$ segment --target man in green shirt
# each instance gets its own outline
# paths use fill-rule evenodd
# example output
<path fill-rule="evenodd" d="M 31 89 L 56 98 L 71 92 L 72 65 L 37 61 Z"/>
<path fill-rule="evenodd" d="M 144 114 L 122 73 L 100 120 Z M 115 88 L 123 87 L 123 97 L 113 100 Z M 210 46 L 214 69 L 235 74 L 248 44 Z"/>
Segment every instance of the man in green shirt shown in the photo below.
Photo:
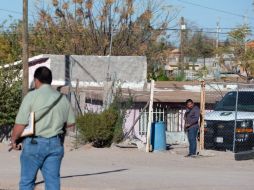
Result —
<path fill-rule="evenodd" d="M 52 77 L 51 70 L 46 67 L 40 67 L 35 70 L 34 77 L 35 90 L 28 93 L 24 98 L 17 114 L 14 128 L 12 132 L 11 143 L 12 148 L 16 150 L 20 149 L 20 144 L 17 144 L 17 141 L 20 137 L 25 127 L 28 123 L 30 112 L 35 112 L 35 135 L 31 137 L 26 137 L 22 143 L 22 152 L 20 157 L 21 165 L 21 177 L 19 187 L 22 190 L 33 190 L 34 188 L 36 176 L 39 169 L 41 170 L 45 182 L 46 190 L 60 190 L 60 169 L 61 163 L 64 153 L 64 148 L 61 140 L 61 136 L 64 132 L 64 127 L 72 127 L 75 123 L 75 116 L 70 104 L 66 97 L 61 95 L 60 93 L 51 87 Z"/>

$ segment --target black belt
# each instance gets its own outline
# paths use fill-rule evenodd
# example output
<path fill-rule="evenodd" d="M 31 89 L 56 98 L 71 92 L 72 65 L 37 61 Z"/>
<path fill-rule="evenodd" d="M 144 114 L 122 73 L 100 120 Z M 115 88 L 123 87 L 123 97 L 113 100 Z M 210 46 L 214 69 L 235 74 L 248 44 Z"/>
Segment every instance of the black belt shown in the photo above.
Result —
<path fill-rule="evenodd" d="M 41 136 L 32 136 L 30 137 L 31 138 L 31 142 L 32 144 L 37 144 L 36 138 L 45 138 L 45 137 L 41 137 Z M 49 140 L 50 138 L 56 138 L 56 137 L 58 138 L 61 139 L 61 134 L 56 135 L 48 138 Z M 47 139 L 47 138 L 46 138 Z"/>
<path fill-rule="evenodd" d="M 47 137 L 37 136 L 32 136 L 29 138 L 45 138 Z M 61 134 L 56 135 L 48 138 L 62 137 L 61 136 Z"/>

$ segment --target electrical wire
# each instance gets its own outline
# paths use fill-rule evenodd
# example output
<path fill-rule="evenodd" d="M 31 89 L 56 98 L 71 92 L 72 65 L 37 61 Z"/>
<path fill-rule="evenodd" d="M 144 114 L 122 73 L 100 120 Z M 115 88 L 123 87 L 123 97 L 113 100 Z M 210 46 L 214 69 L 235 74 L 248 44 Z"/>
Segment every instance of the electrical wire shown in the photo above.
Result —
<path fill-rule="evenodd" d="M 227 35 L 231 33 L 229 32 L 223 32 L 219 31 L 221 32 L 213 31 L 208 31 L 201 29 L 196 30 L 190 29 L 185 29 L 185 31 L 197 32 L 209 34 L 218 34 L 216 33 L 223 35 Z M 82 36 L 84 35 L 84 32 L 67 31 L 66 30 L 65 28 L 59 28 L 57 29 L 62 30 L 62 33 L 67 34 L 74 34 Z M 182 30 L 178 28 L 167 28 L 165 29 L 154 29 L 154 31 L 174 31 L 179 32 Z M 18 32 L 13 31 L 11 32 L 7 32 L 10 34 L 18 34 Z M 41 33 L 36 33 L 36 35 L 43 35 L 46 33 L 44 32 L 39 32 Z M 31 30 L 36 27 L 30 27 L 29 29 Z M 117 30 L 114 30 L 114 33 L 117 33 Z M 32 33 L 31 31 L 30 35 Z M 46 29 L 45 27 L 44 29 Z"/>
<path fill-rule="evenodd" d="M 200 4 L 194 3 L 184 0 L 176 0 L 183 3 L 188 4 L 195 6 L 196 6 L 207 9 L 212 10 L 218 12 L 219 12 L 230 15 L 239 17 L 244 18 L 254 19 L 254 17 L 251 17 L 239 14 L 224 10 L 210 7 L 205 6 Z"/>
<path fill-rule="evenodd" d="M 11 13 L 22 15 L 22 13 L 20 12 L 15 11 L 11 10 L 4 9 L 0 9 L 0 11 Z"/>

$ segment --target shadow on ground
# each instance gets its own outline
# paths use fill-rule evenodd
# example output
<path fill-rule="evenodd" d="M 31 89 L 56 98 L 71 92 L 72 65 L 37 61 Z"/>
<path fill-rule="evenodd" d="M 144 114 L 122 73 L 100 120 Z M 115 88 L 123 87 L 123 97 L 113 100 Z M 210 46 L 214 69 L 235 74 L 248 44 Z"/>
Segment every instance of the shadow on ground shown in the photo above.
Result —
<path fill-rule="evenodd" d="M 94 173 L 82 174 L 73 175 L 65 176 L 61 176 L 61 179 L 67 178 L 82 177 L 95 175 L 99 175 L 111 173 L 120 172 L 128 170 L 129 169 L 117 169 L 119 170 L 114 170 L 99 172 Z M 40 184 L 44 183 L 44 180 L 40 181 L 39 181 L 35 183 L 35 186 Z"/>

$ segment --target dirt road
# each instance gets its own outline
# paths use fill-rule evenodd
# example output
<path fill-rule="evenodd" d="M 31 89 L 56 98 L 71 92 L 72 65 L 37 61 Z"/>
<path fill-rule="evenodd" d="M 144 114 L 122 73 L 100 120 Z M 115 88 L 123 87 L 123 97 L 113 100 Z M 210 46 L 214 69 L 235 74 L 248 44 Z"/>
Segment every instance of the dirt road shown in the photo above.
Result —
<path fill-rule="evenodd" d="M 66 151 L 62 166 L 61 176 L 62 190 L 120 190 L 166 190 L 171 189 L 182 190 L 186 189 L 191 190 L 237 190 L 241 189 L 248 190 L 253 190 L 254 186 L 254 160 L 244 161 L 235 161 L 231 152 L 217 152 L 215 151 L 209 152 L 215 155 L 211 157 L 184 158 L 184 156 L 187 152 L 187 147 L 183 146 L 173 146 L 172 149 L 164 152 L 150 153 L 146 153 L 134 148 L 120 148 L 114 147 L 110 148 L 98 149 L 84 146 L 78 149 L 72 151 L 70 147 L 66 147 Z M 19 152 L 12 151 L 10 154 L 7 150 L 9 148 L 4 144 L 0 144 L 0 153 L 1 157 L 0 162 L 0 189 L 18 189 L 19 171 Z M 44 189 L 43 178 L 39 175 L 37 179 L 37 184 L 36 189 Z"/>

